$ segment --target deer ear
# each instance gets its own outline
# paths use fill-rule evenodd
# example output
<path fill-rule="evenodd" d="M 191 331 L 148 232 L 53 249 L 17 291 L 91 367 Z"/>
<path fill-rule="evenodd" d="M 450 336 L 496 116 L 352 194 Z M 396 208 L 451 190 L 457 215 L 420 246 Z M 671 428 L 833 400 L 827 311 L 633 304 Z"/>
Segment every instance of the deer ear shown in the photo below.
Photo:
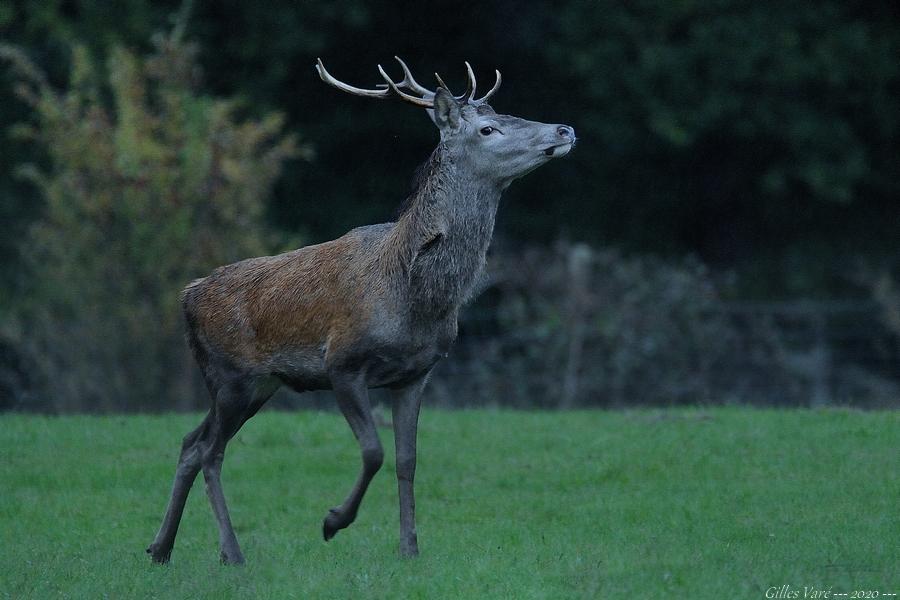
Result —
<path fill-rule="evenodd" d="M 460 108 L 459 104 L 456 100 L 448 91 L 443 88 L 439 87 L 436 92 L 434 98 L 434 107 L 432 115 L 432 119 L 439 129 L 443 130 L 449 128 L 455 129 L 459 126 L 460 116 Z"/>

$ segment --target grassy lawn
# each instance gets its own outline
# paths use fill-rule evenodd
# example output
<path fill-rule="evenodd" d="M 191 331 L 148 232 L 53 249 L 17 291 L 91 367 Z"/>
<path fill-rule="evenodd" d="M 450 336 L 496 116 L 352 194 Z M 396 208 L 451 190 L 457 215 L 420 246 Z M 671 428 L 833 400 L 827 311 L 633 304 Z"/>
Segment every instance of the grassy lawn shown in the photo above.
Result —
<path fill-rule="evenodd" d="M 348 493 L 358 469 L 358 450 L 346 423 L 337 414 L 265 412 L 252 420 L 229 446 L 222 478 L 247 565 L 239 568 L 219 566 L 216 529 L 200 478 L 189 500 L 170 565 L 153 566 L 144 552 L 163 516 L 181 437 L 201 419 L 199 415 L 55 418 L 0 414 L 0 597 L 142 598 L 309 597 L 358 598 L 766 598 L 766 589 L 788 585 L 803 598 L 805 585 L 844 594 L 860 590 L 900 593 L 900 412 L 723 409 L 699 410 L 545 413 L 498 411 L 423 411 L 417 481 L 418 528 L 421 558 L 403 561 L 397 557 L 398 515 L 390 430 L 381 430 L 387 453 L 386 465 L 371 486 L 356 523 L 326 544 L 320 537 L 321 518 Z"/>

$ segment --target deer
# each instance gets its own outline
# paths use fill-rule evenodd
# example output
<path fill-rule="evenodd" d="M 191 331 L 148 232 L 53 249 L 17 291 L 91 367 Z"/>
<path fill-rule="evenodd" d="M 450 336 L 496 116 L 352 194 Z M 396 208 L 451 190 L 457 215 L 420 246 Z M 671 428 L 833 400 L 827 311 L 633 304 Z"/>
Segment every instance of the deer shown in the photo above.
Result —
<path fill-rule="evenodd" d="M 354 522 L 370 482 L 382 466 L 384 455 L 368 394 L 371 388 L 389 389 L 394 434 L 400 519 L 400 556 L 418 556 L 414 492 L 418 420 L 423 390 L 434 367 L 447 354 L 457 335 L 459 311 L 472 295 L 485 264 L 501 193 L 515 180 L 551 160 L 566 155 L 576 144 L 575 130 L 567 125 L 535 122 L 496 113 L 486 101 L 500 88 L 501 74 L 495 70 L 495 85 L 478 100 L 473 69 L 466 61 L 467 90 L 456 97 L 436 72 L 436 90 L 419 85 L 402 59 L 396 57 L 404 76 L 395 82 L 379 64 L 377 69 L 384 82 L 373 89 L 358 88 L 333 78 L 319 58 L 315 66 L 322 81 L 344 93 L 378 100 L 394 99 L 425 109 L 440 133 L 439 144 L 418 172 L 412 191 L 395 221 L 356 228 L 334 240 L 272 256 L 252 258 L 222 267 L 186 286 L 181 296 L 187 340 L 211 398 L 211 407 L 199 426 L 183 438 L 171 494 L 160 529 L 146 551 L 156 563 L 168 563 L 188 494 L 200 470 L 219 531 L 220 560 L 227 565 L 244 563 L 223 493 L 221 474 L 226 444 L 282 385 L 299 392 L 332 389 L 338 407 L 359 444 L 362 466 L 352 488 L 342 503 L 326 512 L 321 531 L 326 542 Z"/>

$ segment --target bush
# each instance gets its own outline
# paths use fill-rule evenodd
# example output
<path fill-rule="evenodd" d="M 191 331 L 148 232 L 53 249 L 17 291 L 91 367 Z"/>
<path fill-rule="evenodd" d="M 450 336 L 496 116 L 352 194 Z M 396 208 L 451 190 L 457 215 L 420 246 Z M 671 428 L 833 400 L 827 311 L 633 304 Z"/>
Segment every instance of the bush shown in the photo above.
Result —
<path fill-rule="evenodd" d="M 45 201 L 43 214 L 20 245 L 26 269 L 24 290 L 3 322 L 3 334 L 32 376 L 29 392 L 15 391 L 17 408 L 68 410 L 147 410 L 195 405 L 193 366 L 181 337 L 180 288 L 218 265 L 274 250 L 277 240 L 264 228 L 264 203 L 287 158 L 309 152 L 282 134 L 283 119 L 274 113 L 255 120 L 238 120 L 237 103 L 200 94 L 195 47 L 182 41 L 177 33 L 154 37 L 154 52 L 144 59 L 119 46 L 111 51 L 104 69 L 93 65 L 84 47 L 74 47 L 69 88 L 61 92 L 52 89 L 41 72 L 16 48 L 3 46 L 2 53 L 20 78 L 19 94 L 33 109 L 33 124 L 17 126 L 16 134 L 31 138 L 46 151 L 47 166 L 26 165 L 20 171 L 38 187 Z"/>
<path fill-rule="evenodd" d="M 553 250 L 533 248 L 517 254 L 501 253 L 493 257 L 486 297 L 462 317 L 460 340 L 451 360 L 440 368 L 432 381 L 437 402 L 454 405 L 511 404 L 526 407 L 622 406 L 637 404 L 668 404 L 748 402 L 772 404 L 804 404 L 810 402 L 808 371 L 795 365 L 795 352 L 805 356 L 807 349 L 788 346 L 783 327 L 768 314 L 737 310 L 722 299 L 721 286 L 701 262 L 691 258 L 668 262 L 652 257 L 625 257 L 615 250 L 595 251 L 583 245 L 560 245 Z"/>

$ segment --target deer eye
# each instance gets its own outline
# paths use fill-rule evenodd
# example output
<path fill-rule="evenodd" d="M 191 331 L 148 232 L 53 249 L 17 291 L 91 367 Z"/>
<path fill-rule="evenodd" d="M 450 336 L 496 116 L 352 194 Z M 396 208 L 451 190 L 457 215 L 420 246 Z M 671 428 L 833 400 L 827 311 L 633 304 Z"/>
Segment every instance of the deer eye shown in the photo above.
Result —
<path fill-rule="evenodd" d="M 494 132 L 496 130 L 495 129 L 489 126 L 488 126 L 481 129 L 480 132 L 482 135 L 487 136 Z"/>

